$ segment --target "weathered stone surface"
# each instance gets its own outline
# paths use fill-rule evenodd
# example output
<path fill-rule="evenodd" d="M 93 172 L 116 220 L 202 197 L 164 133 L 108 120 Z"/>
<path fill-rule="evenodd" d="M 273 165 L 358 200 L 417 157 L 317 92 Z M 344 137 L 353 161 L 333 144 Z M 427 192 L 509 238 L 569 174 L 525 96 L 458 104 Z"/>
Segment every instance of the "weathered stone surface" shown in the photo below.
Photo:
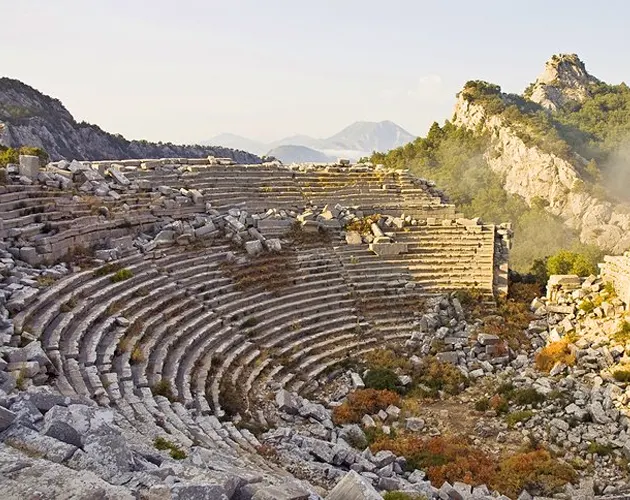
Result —
<path fill-rule="evenodd" d="M 283 389 L 276 394 L 276 404 L 280 410 L 290 414 L 297 414 L 299 407 L 296 397 L 294 395 Z"/>
<path fill-rule="evenodd" d="M 3 499 L 12 500 L 18 500 L 35 498 L 42 499 L 67 499 L 132 500 L 137 497 L 124 487 L 111 485 L 91 472 L 81 470 L 73 470 L 65 466 L 34 456 L 28 457 L 24 454 L 6 445 L 0 443 L 0 483 L 2 491 L 1 495 Z"/>
<path fill-rule="evenodd" d="M 382 496 L 377 491 L 366 479 L 354 471 L 351 471 L 342 478 L 333 489 L 325 498 L 327 500 L 382 500 Z"/>
<path fill-rule="evenodd" d="M 74 446 L 78 448 L 82 446 L 81 436 L 79 434 L 74 428 L 64 421 L 55 420 L 48 423 L 43 430 L 43 434 L 45 435 Z"/>
<path fill-rule="evenodd" d="M 407 253 L 408 248 L 406 243 L 375 243 L 377 242 L 369 244 L 369 249 L 377 255 L 386 257 L 391 256 Z"/>
<path fill-rule="evenodd" d="M 220 485 L 208 484 L 180 484 L 174 484 L 171 490 L 173 500 L 230 500 L 224 488 Z"/>
<path fill-rule="evenodd" d="M 36 179 L 39 172 L 40 166 L 40 159 L 38 156 L 26 155 L 19 155 L 19 175 L 24 176 L 30 179 Z"/>
<path fill-rule="evenodd" d="M 249 241 L 245 243 L 245 249 L 249 255 L 254 256 L 258 255 L 263 252 L 263 248 L 262 243 L 258 240 L 252 240 L 254 241 Z"/>
<path fill-rule="evenodd" d="M 357 231 L 347 231 L 345 236 L 347 244 L 350 245 L 361 245 L 362 243 L 362 239 L 361 234 Z"/>
<path fill-rule="evenodd" d="M 17 424 L 8 428 L 3 435 L 3 442 L 15 448 L 29 453 L 35 456 L 43 457 L 50 461 L 57 463 L 61 463 L 69 460 L 78 448 L 48 436 L 42 435 L 33 429 Z"/>
<path fill-rule="evenodd" d="M 16 419 L 17 415 L 13 412 L 1 406 L 0 407 L 0 432 L 1 432 L 8 428 L 13 422 Z"/>
<path fill-rule="evenodd" d="M 410 417 L 405 420 L 405 424 L 407 429 L 413 432 L 419 432 L 423 430 L 425 426 L 425 420 L 421 418 L 417 417 Z"/>

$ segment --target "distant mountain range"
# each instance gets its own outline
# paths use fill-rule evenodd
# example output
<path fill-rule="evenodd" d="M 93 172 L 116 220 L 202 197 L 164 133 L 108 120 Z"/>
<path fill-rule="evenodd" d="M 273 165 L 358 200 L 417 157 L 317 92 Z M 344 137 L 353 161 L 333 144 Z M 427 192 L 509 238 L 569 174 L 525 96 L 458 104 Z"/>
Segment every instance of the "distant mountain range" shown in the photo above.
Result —
<path fill-rule="evenodd" d="M 210 156 L 234 158 L 238 163 L 260 163 L 260 158 L 248 152 L 235 150 L 219 146 L 215 147 L 196 145 L 178 145 L 170 143 L 155 143 L 142 140 L 129 140 L 120 135 L 106 132 L 97 126 L 83 122 L 77 122 L 59 100 L 52 98 L 17 80 L 6 78 L 0 78 L 0 146 L 9 147 L 18 147 L 24 145 L 44 148 L 52 160 L 66 159 L 71 160 L 101 160 L 105 159 L 189 157 L 198 158 Z"/>
<path fill-rule="evenodd" d="M 368 156 L 375 151 L 380 152 L 386 152 L 413 141 L 416 137 L 391 121 L 371 122 L 360 121 L 352 124 L 330 137 L 323 139 L 319 139 L 304 135 L 296 135 L 269 143 L 265 143 L 233 134 L 221 134 L 201 143 L 210 146 L 219 144 L 225 147 L 246 151 L 259 155 L 274 156 L 285 163 L 298 162 L 323 162 L 332 161 L 338 157 L 344 157 L 355 160 L 361 157 Z"/>

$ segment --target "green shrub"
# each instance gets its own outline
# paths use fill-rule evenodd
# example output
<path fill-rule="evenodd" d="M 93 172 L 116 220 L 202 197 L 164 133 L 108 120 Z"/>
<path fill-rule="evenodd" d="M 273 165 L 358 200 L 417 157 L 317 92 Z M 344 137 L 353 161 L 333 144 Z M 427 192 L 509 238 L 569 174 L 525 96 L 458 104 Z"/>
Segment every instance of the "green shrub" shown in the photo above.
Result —
<path fill-rule="evenodd" d="M 383 499 L 386 500 L 425 500 L 427 499 L 426 495 L 418 493 L 410 493 L 398 491 L 389 491 L 384 494 Z"/>
<path fill-rule="evenodd" d="M 626 369 L 619 369 L 614 371 L 613 376 L 616 381 L 624 383 L 629 383 L 630 381 L 630 370 Z"/>
<path fill-rule="evenodd" d="M 587 452 L 592 454 L 596 454 L 600 456 L 606 456 L 614 454 L 614 447 L 609 444 L 600 444 L 595 442 L 591 442 L 587 448 Z"/>
<path fill-rule="evenodd" d="M 176 460 L 182 460 L 186 458 L 186 453 L 180 447 L 173 443 L 161 437 L 157 437 L 154 441 L 154 447 L 159 450 L 163 451 L 168 450 L 171 457 Z"/>
<path fill-rule="evenodd" d="M 116 272 L 122 268 L 121 264 L 117 263 L 110 263 L 102 266 L 98 268 L 93 271 L 93 277 L 101 277 Z"/>
<path fill-rule="evenodd" d="M 72 311 L 77 305 L 77 299 L 73 296 L 71 296 L 71 298 L 60 306 L 60 312 L 65 313 Z"/>
<path fill-rule="evenodd" d="M 590 299 L 586 299 L 579 303 L 578 308 L 582 311 L 588 314 L 592 313 L 596 307 L 594 303 Z"/>
<path fill-rule="evenodd" d="M 124 281 L 133 277 L 133 273 L 130 269 L 123 268 L 118 271 L 110 277 L 112 283 L 116 283 L 119 282 Z"/>
<path fill-rule="evenodd" d="M 509 428 L 513 428 L 517 423 L 524 422 L 528 421 L 534 414 L 531 410 L 527 410 L 523 411 L 518 411 L 510 413 L 504 418 Z"/>
<path fill-rule="evenodd" d="M 528 405 L 537 406 L 546 400 L 545 395 L 539 392 L 533 388 L 522 388 L 514 391 L 511 396 L 511 400 L 518 405 Z"/>
<path fill-rule="evenodd" d="M 630 342 L 630 322 L 624 321 L 616 332 L 614 333 L 613 338 L 616 342 L 621 343 L 625 343 Z"/>
<path fill-rule="evenodd" d="M 474 406 L 476 411 L 480 411 L 483 412 L 487 411 L 490 407 L 490 402 L 489 398 L 485 397 L 483 397 L 476 401 Z"/>
<path fill-rule="evenodd" d="M 598 273 L 597 263 L 600 257 L 600 252 L 581 253 L 576 251 L 562 250 L 547 260 L 547 269 L 549 274 L 575 274 L 579 276 L 587 276 Z"/>
<path fill-rule="evenodd" d="M 369 389 L 382 390 L 388 390 L 398 392 L 403 392 L 404 389 L 399 380 L 397 375 L 391 370 L 384 368 L 378 368 L 369 370 L 363 379 L 365 384 L 365 387 Z"/>
<path fill-rule="evenodd" d="M 162 379 L 156 383 L 151 389 L 154 396 L 161 396 L 165 397 L 171 401 L 174 401 L 174 394 L 171 385 L 169 381 L 165 379 Z"/>

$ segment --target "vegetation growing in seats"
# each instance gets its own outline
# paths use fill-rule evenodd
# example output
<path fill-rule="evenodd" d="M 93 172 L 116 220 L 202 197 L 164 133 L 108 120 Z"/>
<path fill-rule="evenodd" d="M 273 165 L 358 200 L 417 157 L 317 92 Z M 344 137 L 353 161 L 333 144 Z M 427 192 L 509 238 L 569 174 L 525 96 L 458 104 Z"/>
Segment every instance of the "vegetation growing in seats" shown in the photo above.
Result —
<path fill-rule="evenodd" d="M 365 361 L 370 369 L 384 369 L 393 370 L 400 369 L 407 371 L 412 368 L 412 364 L 407 357 L 398 353 L 392 349 L 376 349 L 366 354 Z"/>
<path fill-rule="evenodd" d="M 230 383 L 224 381 L 220 389 L 219 396 L 219 404 L 228 416 L 233 417 L 242 412 L 246 406 L 245 400 L 240 392 Z"/>
<path fill-rule="evenodd" d="M 27 380 L 28 380 L 27 376 L 26 367 L 22 367 L 19 371 L 17 376 L 16 379 L 16 387 L 20 390 L 26 390 L 27 386 Z"/>
<path fill-rule="evenodd" d="M 158 437 L 154 441 L 154 447 L 159 450 L 163 451 L 168 450 L 171 457 L 176 460 L 182 460 L 186 458 L 186 454 L 183 449 L 182 449 L 174 443 L 165 439 L 166 438 Z"/>
<path fill-rule="evenodd" d="M 145 361 L 146 359 L 144 352 L 140 346 L 136 346 L 133 350 L 130 357 L 130 363 L 132 364 L 136 364 Z"/>
<path fill-rule="evenodd" d="M 623 383 L 630 383 L 630 369 L 618 369 L 613 372 L 613 376 L 616 381 Z"/>
<path fill-rule="evenodd" d="M 57 281 L 55 277 L 49 276 L 38 276 L 37 279 L 37 283 L 42 287 L 46 287 L 50 286 L 56 282 Z"/>
<path fill-rule="evenodd" d="M 72 311 L 72 310 L 77 306 L 78 302 L 75 296 L 71 296 L 69 300 L 64 303 L 60 306 L 60 312 L 65 313 Z"/>
<path fill-rule="evenodd" d="M 174 402 L 175 398 L 171 385 L 169 381 L 165 379 L 162 379 L 156 383 L 151 389 L 154 396 L 161 396 L 166 397 L 169 401 Z"/>
<path fill-rule="evenodd" d="M 229 262 L 223 262 L 220 267 L 222 271 L 225 275 L 233 280 L 235 287 L 239 290 L 246 290 L 252 292 L 256 290 L 278 293 L 284 290 L 293 283 L 293 273 L 295 272 L 297 260 L 295 253 L 289 250 L 285 250 L 272 256 L 266 255 L 262 255 L 253 259 L 245 264 L 240 264 Z M 273 279 L 268 278 L 273 275 Z"/>
<path fill-rule="evenodd" d="M 286 238 L 292 241 L 296 246 L 309 246 L 313 245 L 320 246 L 326 246 L 330 244 L 332 240 L 331 231 L 324 227 L 320 226 L 317 232 L 312 232 L 304 231 L 300 222 L 296 221 L 286 235 Z"/>
<path fill-rule="evenodd" d="M 371 234 L 371 225 L 378 222 L 382 216 L 379 214 L 373 214 L 375 215 L 366 216 L 362 218 L 358 218 L 347 224 L 345 228 L 346 231 L 354 231 L 358 232 L 363 235 Z"/>
<path fill-rule="evenodd" d="M 102 277 L 113 273 L 118 271 L 122 269 L 122 265 L 119 263 L 108 263 L 98 268 L 93 271 L 93 277 Z"/>
<path fill-rule="evenodd" d="M 111 276 L 110 279 L 112 283 L 116 283 L 124 281 L 129 279 L 133 277 L 133 273 L 130 269 L 123 268 L 118 271 Z"/>

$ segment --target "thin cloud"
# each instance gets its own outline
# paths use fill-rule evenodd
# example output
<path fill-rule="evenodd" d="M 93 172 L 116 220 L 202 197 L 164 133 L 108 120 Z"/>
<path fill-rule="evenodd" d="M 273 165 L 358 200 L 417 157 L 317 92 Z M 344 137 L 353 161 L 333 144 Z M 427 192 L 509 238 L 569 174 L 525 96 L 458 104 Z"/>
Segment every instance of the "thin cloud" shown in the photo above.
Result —
<path fill-rule="evenodd" d="M 407 91 L 408 96 L 414 99 L 421 100 L 435 96 L 441 89 L 443 81 L 440 75 L 432 74 L 422 76 L 419 78 L 415 87 Z"/>

